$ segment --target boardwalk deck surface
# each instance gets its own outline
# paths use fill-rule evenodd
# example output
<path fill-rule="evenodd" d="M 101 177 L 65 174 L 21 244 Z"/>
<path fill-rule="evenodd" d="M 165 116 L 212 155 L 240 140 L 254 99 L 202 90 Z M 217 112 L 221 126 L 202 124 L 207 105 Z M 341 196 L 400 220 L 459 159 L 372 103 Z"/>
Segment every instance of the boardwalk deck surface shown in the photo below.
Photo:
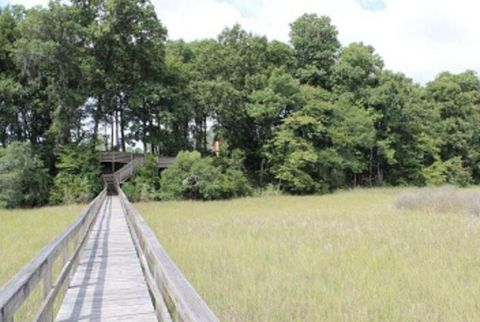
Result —
<path fill-rule="evenodd" d="M 56 322 L 77 321 L 135 321 L 144 322 L 157 321 L 155 313 L 136 251 L 118 197 L 108 197 L 91 232 L 86 245 L 81 254 L 79 265 L 74 275 L 59 312 L 56 318 Z"/>

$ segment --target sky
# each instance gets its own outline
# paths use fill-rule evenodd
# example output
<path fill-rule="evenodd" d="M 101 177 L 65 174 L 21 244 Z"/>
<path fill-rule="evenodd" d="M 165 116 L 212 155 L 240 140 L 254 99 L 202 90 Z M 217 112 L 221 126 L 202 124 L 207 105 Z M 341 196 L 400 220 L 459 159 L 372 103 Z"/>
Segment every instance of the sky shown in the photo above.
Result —
<path fill-rule="evenodd" d="M 319 15 L 329 15 L 339 32 L 339 38 L 343 45 L 360 41 L 374 46 L 378 54 L 383 58 L 386 68 L 403 73 L 420 83 L 425 83 L 432 79 L 442 71 L 461 72 L 469 68 L 480 73 L 480 20 L 478 16 L 480 2 L 472 0 L 280 0 L 151 0 L 155 6 L 159 17 L 168 30 L 170 39 L 182 38 L 188 41 L 215 37 L 226 27 L 239 23 L 247 30 L 260 35 L 265 35 L 269 38 L 288 42 L 289 24 L 304 13 L 315 13 Z M 0 5 L 11 4 L 22 4 L 28 6 L 47 4 L 47 0 L 0 0 Z"/>

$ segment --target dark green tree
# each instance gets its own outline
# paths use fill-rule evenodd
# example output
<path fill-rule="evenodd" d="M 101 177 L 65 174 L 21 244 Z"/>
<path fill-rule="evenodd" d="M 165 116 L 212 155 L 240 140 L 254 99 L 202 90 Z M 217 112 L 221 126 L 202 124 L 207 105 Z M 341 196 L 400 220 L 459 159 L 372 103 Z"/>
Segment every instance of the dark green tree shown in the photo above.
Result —
<path fill-rule="evenodd" d="M 155 84 L 160 83 L 164 69 L 164 47 L 167 31 L 158 19 L 153 6 L 150 1 L 142 0 L 113 0 L 105 2 L 98 14 L 101 18 L 92 26 L 94 35 L 93 42 L 95 80 L 98 90 L 96 100 L 100 107 L 96 109 L 101 113 L 95 117 L 96 122 L 100 122 L 100 115 L 105 120 L 110 123 L 111 131 L 112 146 L 125 151 L 128 139 L 126 130 L 130 123 L 130 116 L 134 116 L 136 121 L 141 121 L 137 126 L 142 126 L 141 120 L 148 116 L 142 116 L 143 112 L 148 112 L 151 107 L 146 108 L 140 97 L 145 94 L 145 88 L 158 90 Z M 136 111 L 137 107 L 144 111 Z"/>
<path fill-rule="evenodd" d="M 336 61 L 341 45 L 337 37 L 338 33 L 336 27 L 332 25 L 329 17 L 312 14 L 305 14 L 291 24 L 290 41 L 294 47 L 298 66 L 297 75 L 301 82 L 311 85 L 320 86 L 326 89 L 330 88 L 332 84 L 331 79 L 332 69 Z"/>
<path fill-rule="evenodd" d="M 51 181 L 47 171 L 39 157 L 34 154 L 30 143 L 24 143 L 14 142 L 6 148 L 0 150 L 0 207 L 7 208 L 30 207 L 45 205 L 48 200 L 48 194 Z"/>
<path fill-rule="evenodd" d="M 386 71 L 379 76 L 379 85 L 371 90 L 368 103 L 370 109 L 375 116 L 376 142 L 373 148 L 368 177 L 370 181 L 375 176 L 375 181 L 380 184 L 385 182 L 394 185 L 404 185 L 408 184 L 421 185 L 425 182 L 422 170 L 429 165 L 438 157 L 440 140 L 434 128 L 439 121 L 439 115 L 432 102 L 425 98 L 425 93 L 423 89 L 401 74 Z"/>
<path fill-rule="evenodd" d="M 440 157 L 443 162 L 460 156 L 464 166 L 470 168 L 477 183 L 480 178 L 480 170 L 479 166 L 480 156 L 480 130 L 479 126 L 480 120 L 480 81 L 474 71 L 468 71 L 460 74 L 453 74 L 446 72 L 441 74 L 433 81 L 427 84 L 426 88 L 428 97 L 432 100 L 440 116 L 441 121 L 437 125 L 438 136 L 441 142 L 440 147 Z"/>
<path fill-rule="evenodd" d="M 58 155 L 58 164 L 57 162 L 58 173 L 54 180 L 54 186 L 50 194 L 50 202 L 54 204 L 63 203 L 82 202 L 86 202 L 93 198 L 102 189 L 101 170 L 101 166 L 98 154 L 95 150 L 95 145 L 91 142 L 79 142 L 59 147 Z"/>
<path fill-rule="evenodd" d="M 58 1 L 51 1 L 48 8 L 36 8 L 30 9 L 26 18 L 19 27 L 21 38 L 16 42 L 15 57 L 19 69 L 33 92 L 40 92 L 42 102 L 34 108 L 38 110 L 38 116 L 47 115 L 40 123 L 34 122 L 32 126 L 44 126 L 38 130 L 40 136 L 45 136 L 45 126 L 59 144 L 67 144 L 82 135 L 83 103 L 88 99 L 85 91 L 83 62 L 85 57 L 85 49 L 81 44 L 84 31 L 81 25 L 77 24 L 78 14 L 74 7 L 62 4 Z"/>
<path fill-rule="evenodd" d="M 288 192 L 300 194 L 326 192 L 351 183 L 355 184 L 357 176 L 366 170 L 367 164 L 363 150 L 373 147 L 375 134 L 372 116 L 364 109 L 344 101 L 338 101 L 333 103 L 323 100 L 327 95 L 322 90 L 307 86 L 303 90 L 307 102 L 303 109 L 286 118 L 276 134 L 267 147 L 267 154 L 272 173 L 283 189 Z"/>
<path fill-rule="evenodd" d="M 380 77 L 383 67 L 383 61 L 375 52 L 374 48 L 360 43 L 353 43 L 342 49 L 338 60 L 333 69 L 333 89 L 337 96 L 343 96 L 358 105 L 363 106 L 367 105 L 369 94 L 369 89 L 378 86 Z"/>

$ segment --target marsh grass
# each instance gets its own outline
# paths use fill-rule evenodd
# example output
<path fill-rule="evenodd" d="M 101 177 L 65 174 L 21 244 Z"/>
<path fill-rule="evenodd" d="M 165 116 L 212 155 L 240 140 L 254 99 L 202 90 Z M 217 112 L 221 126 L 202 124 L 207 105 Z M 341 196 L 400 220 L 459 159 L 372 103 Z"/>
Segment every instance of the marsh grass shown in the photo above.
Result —
<path fill-rule="evenodd" d="M 37 209 L 23 210 L 0 210 L 0 287 L 11 278 L 36 255 L 45 246 L 68 227 L 80 213 L 84 206 L 78 205 L 58 207 L 50 207 Z M 16 321 L 28 321 L 32 319 L 40 303 L 43 292 L 43 286 L 41 282 L 35 289 L 16 315 Z M 60 259 L 54 263 L 53 276 L 57 276 L 61 269 Z"/>
<path fill-rule="evenodd" d="M 480 222 L 478 217 L 448 213 L 435 217 L 422 210 L 397 209 L 394 202 L 403 191 L 398 189 L 370 189 L 340 192 L 332 195 L 308 197 L 277 196 L 217 202 L 183 202 L 145 203 L 136 205 L 169 253 L 198 291 L 222 321 L 463 321 L 480 321 Z"/>
<path fill-rule="evenodd" d="M 402 209 L 418 210 L 430 213 L 464 213 L 477 216 L 480 215 L 480 192 L 470 189 L 460 189 L 453 186 L 442 186 L 444 187 L 430 188 L 422 188 L 412 189 L 399 195 L 395 202 L 396 207 Z"/>
<path fill-rule="evenodd" d="M 80 205 L 71 205 L 73 206 L 55 207 L 49 207 L 37 209 L 21 210 L 0 210 L 0 286 L 8 280 L 33 258 L 41 249 L 67 228 L 80 213 L 84 206 Z"/>

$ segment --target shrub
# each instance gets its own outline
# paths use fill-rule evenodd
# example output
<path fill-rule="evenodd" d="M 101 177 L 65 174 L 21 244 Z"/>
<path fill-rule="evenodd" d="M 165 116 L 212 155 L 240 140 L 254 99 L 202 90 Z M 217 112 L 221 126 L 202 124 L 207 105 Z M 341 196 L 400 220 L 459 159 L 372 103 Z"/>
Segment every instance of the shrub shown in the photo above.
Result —
<path fill-rule="evenodd" d="M 462 212 L 475 215 L 480 215 L 480 194 L 472 192 L 462 192 L 453 186 L 442 186 L 444 187 L 430 188 L 424 188 L 416 189 L 413 191 L 401 194 L 395 201 L 395 206 L 400 209 L 406 209 L 419 210 L 431 213 L 449 213 Z"/>
<path fill-rule="evenodd" d="M 136 167 L 134 175 L 127 181 L 122 184 L 122 189 L 129 199 L 134 202 L 141 201 L 151 201 L 159 199 L 158 193 L 160 177 L 159 176 L 156 159 L 154 155 L 148 154 L 145 159 L 145 163 L 141 166 Z"/>
<path fill-rule="evenodd" d="M 458 157 L 455 157 L 446 161 L 438 161 L 434 162 L 431 166 L 424 169 L 423 172 L 425 179 L 426 184 L 430 186 L 437 186 L 446 184 L 450 184 L 463 187 L 469 185 L 471 182 L 471 171 L 463 166 L 462 158 Z"/>
<path fill-rule="evenodd" d="M 121 187 L 123 191 L 129 200 L 129 201 L 133 202 L 137 202 L 141 200 L 139 192 L 136 185 L 132 182 L 131 181 L 127 181 L 123 183 Z"/>
<path fill-rule="evenodd" d="M 269 184 L 264 187 L 260 187 L 254 190 L 253 194 L 257 197 L 265 197 L 276 196 L 280 196 L 284 193 L 282 191 L 278 185 L 270 184 Z"/>
<path fill-rule="evenodd" d="M 30 143 L 17 143 L 12 144 L 0 152 L 0 207 L 6 208 L 31 207 L 42 205 L 48 201 L 48 193 L 51 181 L 46 169 L 44 167 L 42 162 L 32 151 Z"/>
<path fill-rule="evenodd" d="M 244 165 L 245 156 L 243 151 L 236 149 L 228 153 L 223 152 L 220 157 L 214 158 L 213 161 L 214 166 L 219 167 L 221 172 L 223 173 L 222 184 L 223 189 L 227 194 L 226 198 L 247 196 L 253 194 L 253 189 L 244 173 Z"/>
<path fill-rule="evenodd" d="M 248 180 L 242 171 L 237 169 L 226 169 L 223 175 L 222 180 L 222 189 L 224 192 L 224 198 L 241 197 L 246 196 L 252 194 L 253 190 Z"/>
<path fill-rule="evenodd" d="M 180 152 L 177 157 L 177 162 L 171 167 L 167 169 L 162 173 L 160 183 L 160 197 L 165 200 L 180 199 L 211 200 L 244 196 L 251 193 L 251 188 L 247 180 L 242 171 L 238 169 L 238 165 L 229 165 L 229 161 L 221 160 L 216 162 L 211 158 L 202 158 L 199 152 Z"/>
<path fill-rule="evenodd" d="M 54 204 L 63 203 L 85 202 L 93 198 L 102 188 L 101 173 L 101 165 L 99 157 L 92 143 L 78 143 L 64 146 L 59 149 L 57 167 L 59 172 L 54 180 L 54 186 L 50 194 L 50 202 Z"/>

